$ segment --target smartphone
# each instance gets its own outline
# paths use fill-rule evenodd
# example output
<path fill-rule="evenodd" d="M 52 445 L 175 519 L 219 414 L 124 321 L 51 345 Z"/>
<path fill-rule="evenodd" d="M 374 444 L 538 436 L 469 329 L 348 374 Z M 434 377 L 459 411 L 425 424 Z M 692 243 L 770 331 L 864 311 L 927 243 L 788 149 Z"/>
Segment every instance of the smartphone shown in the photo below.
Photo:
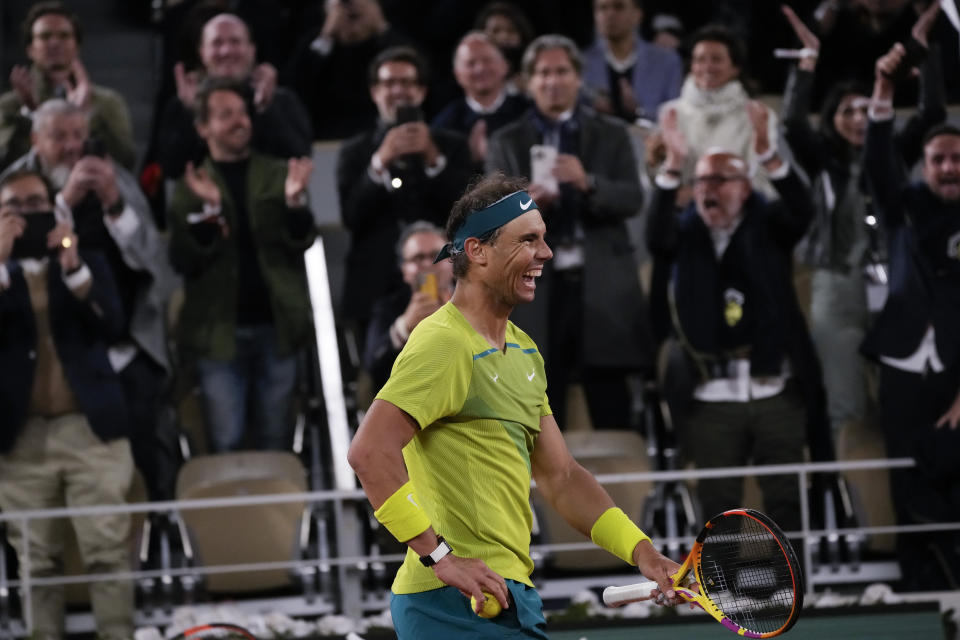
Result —
<path fill-rule="evenodd" d="M 531 163 L 531 183 L 535 183 L 541 185 L 545 188 L 553 193 L 557 193 L 559 189 L 557 180 L 553 173 L 557 158 L 558 152 L 557 148 L 549 145 L 534 145 L 530 147 Z"/>
<path fill-rule="evenodd" d="M 911 36 L 902 43 L 905 49 L 905 54 L 904 58 L 894 74 L 889 78 L 895 82 L 899 82 L 909 77 L 913 69 L 921 66 L 927 57 L 928 52 L 928 48 Z"/>
<path fill-rule="evenodd" d="M 436 274 L 433 272 L 425 272 L 418 275 L 418 288 L 419 292 L 428 294 L 434 301 L 439 301 L 439 292 Z"/>
<path fill-rule="evenodd" d="M 53 212 L 40 212 L 24 215 L 26 226 L 22 234 L 14 242 L 11 253 L 11 259 L 19 259 L 30 258 L 39 259 L 51 252 L 47 247 L 47 236 L 56 225 L 56 221 Z"/>
<path fill-rule="evenodd" d="M 396 124 L 398 125 L 413 122 L 422 122 L 424 118 L 423 112 L 419 106 L 411 105 L 399 105 L 396 110 Z"/>
<path fill-rule="evenodd" d="M 107 154 L 106 147 L 101 139 L 94 137 L 88 137 L 83 146 L 83 156 L 93 156 L 103 158 L 105 158 Z"/>

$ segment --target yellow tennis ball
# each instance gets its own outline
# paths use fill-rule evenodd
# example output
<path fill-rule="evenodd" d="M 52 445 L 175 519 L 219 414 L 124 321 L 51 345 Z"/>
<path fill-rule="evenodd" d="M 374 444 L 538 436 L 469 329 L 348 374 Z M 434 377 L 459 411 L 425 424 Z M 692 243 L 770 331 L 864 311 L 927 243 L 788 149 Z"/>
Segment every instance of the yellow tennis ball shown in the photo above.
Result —
<path fill-rule="evenodd" d="M 480 617 L 489 619 L 495 617 L 501 613 L 502 607 L 497 599 L 489 593 L 484 592 L 485 599 L 482 608 L 478 614 Z M 475 612 L 477 603 L 476 598 L 472 596 L 471 599 L 471 609 Z"/>

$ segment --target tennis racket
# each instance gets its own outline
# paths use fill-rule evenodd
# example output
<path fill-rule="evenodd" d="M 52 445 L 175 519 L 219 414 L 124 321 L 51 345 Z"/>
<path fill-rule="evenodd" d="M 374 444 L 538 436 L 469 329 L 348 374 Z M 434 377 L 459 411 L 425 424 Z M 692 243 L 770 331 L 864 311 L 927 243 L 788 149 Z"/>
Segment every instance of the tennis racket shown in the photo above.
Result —
<path fill-rule="evenodd" d="M 802 573 L 795 553 L 786 536 L 770 518 L 753 509 L 736 509 L 723 512 L 707 522 L 681 567 L 671 578 L 678 596 L 700 607 L 731 631 L 748 638 L 768 638 L 782 634 L 795 625 L 801 611 L 804 591 Z M 650 599 L 652 591 L 658 588 L 657 582 L 650 581 L 631 585 L 605 588 L 603 595 L 604 602 L 610 607 Z M 699 593 L 693 589 L 694 583 L 699 584 Z"/>
<path fill-rule="evenodd" d="M 227 623 L 208 623 L 189 628 L 176 635 L 172 640 L 197 640 L 201 638 L 215 638 L 235 640 L 257 640 L 257 637 L 241 626 Z"/>

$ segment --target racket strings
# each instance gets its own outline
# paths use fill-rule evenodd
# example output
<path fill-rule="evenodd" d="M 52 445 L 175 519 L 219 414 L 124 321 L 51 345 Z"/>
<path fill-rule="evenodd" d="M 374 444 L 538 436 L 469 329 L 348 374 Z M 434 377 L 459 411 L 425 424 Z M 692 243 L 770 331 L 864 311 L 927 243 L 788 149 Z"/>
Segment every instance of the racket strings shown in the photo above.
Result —
<path fill-rule="evenodd" d="M 777 631 L 790 621 L 795 608 L 795 582 L 791 564 L 776 536 L 759 522 L 749 517 L 742 516 L 717 518 L 703 543 L 699 565 L 701 582 L 701 592 L 708 596 L 729 619 L 746 629 L 762 633 Z"/>

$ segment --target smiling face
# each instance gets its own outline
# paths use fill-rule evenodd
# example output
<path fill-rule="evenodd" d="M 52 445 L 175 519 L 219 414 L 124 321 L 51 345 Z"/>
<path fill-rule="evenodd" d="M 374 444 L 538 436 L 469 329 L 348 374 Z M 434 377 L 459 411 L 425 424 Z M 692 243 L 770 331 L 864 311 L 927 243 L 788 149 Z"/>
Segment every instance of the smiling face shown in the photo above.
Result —
<path fill-rule="evenodd" d="M 850 144 L 856 147 L 860 147 L 864 145 L 868 120 L 867 113 L 870 100 L 866 96 L 851 94 L 843 97 L 833 116 L 833 125 L 839 135 Z"/>
<path fill-rule="evenodd" d="M 934 137 L 928 141 L 924 147 L 923 177 L 930 189 L 944 201 L 954 203 L 960 201 L 960 135 L 946 133 Z"/>
<path fill-rule="evenodd" d="M 465 39 L 457 48 L 454 61 L 454 74 L 458 83 L 467 95 L 475 99 L 496 96 L 502 89 L 508 70 L 507 63 L 499 49 L 487 38 L 480 36 L 473 36 Z"/>
<path fill-rule="evenodd" d="M 225 90 L 212 91 L 207 100 L 209 114 L 206 121 L 198 124 L 197 129 L 201 137 L 207 142 L 212 159 L 219 161 L 232 161 L 245 157 L 249 152 L 249 145 L 252 131 L 250 119 L 245 101 L 235 91 Z"/>
<path fill-rule="evenodd" d="M 541 277 L 544 264 L 553 257 L 553 253 L 545 241 L 546 227 L 539 211 L 535 209 L 515 218 L 501 228 L 498 236 L 490 243 L 485 245 L 488 258 L 483 276 L 485 286 L 491 293 L 493 299 L 508 307 L 534 300 L 536 288 L 536 278 Z"/>
<path fill-rule="evenodd" d="M 370 87 L 371 96 L 377 107 L 381 119 L 385 122 L 391 123 L 396 120 L 396 114 L 398 106 L 420 106 L 426 96 L 426 87 L 420 83 L 416 66 L 409 62 L 398 60 L 385 62 L 378 68 L 376 83 Z"/>
<path fill-rule="evenodd" d="M 712 90 L 717 89 L 739 76 L 740 70 L 733 62 L 728 49 L 724 43 L 716 41 L 704 40 L 697 43 L 693 49 L 691 61 L 691 74 L 697 87 L 703 90 Z"/>
<path fill-rule="evenodd" d="M 575 107 L 581 84 L 580 76 L 566 51 L 560 48 L 544 49 L 537 57 L 532 68 L 528 86 L 528 90 L 540 112 L 550 118 L 556 118 Z"/>
<path fill-rule="evenodd" d="M 236 16 L 221 14 L 208 21 L 203 28 L 199 53 L 204 67 L 210 76 L 244 80 L 251 72 L 255 59 L 255 49 L 246 25 Z"/>
<path fill-rule="evenodd" d="M 751 189 L 743 160 L 733 154 L 725 153 L 716 153 L 701 157 L 696 166 L 694 188 L 694 197 L 699 214 L 707 226 L 713 229 L 725 229 L 730 227 L 738 217 Z"/>

